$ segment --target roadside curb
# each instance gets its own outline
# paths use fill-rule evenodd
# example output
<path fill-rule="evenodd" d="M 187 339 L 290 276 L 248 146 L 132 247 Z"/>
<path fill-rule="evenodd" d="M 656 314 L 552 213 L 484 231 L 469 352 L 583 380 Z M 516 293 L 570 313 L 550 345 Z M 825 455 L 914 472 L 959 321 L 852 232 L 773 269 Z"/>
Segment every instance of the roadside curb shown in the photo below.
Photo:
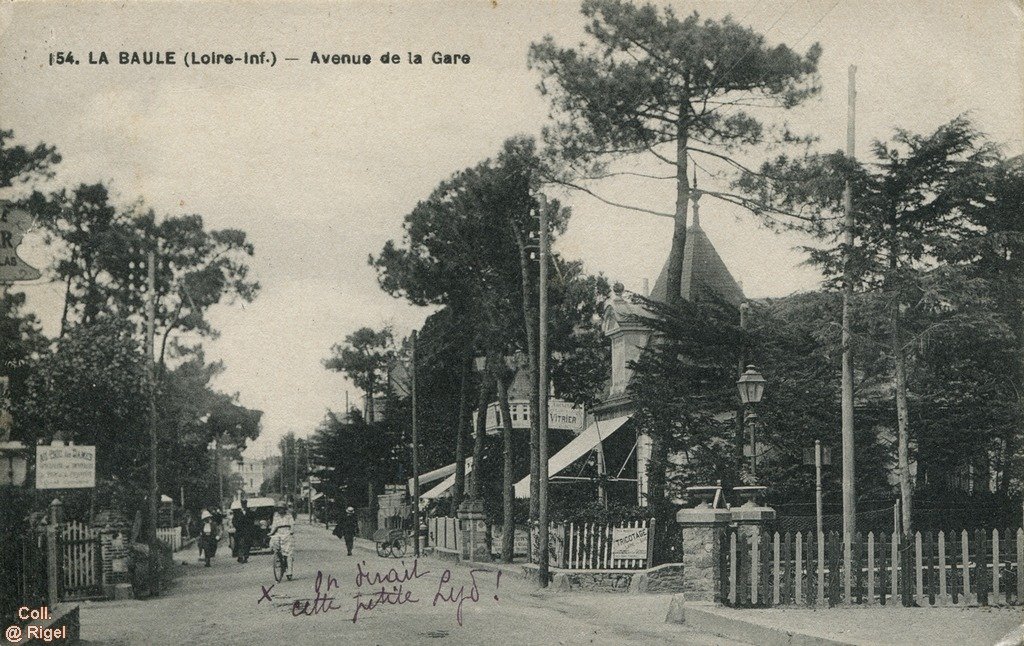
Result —
<path fill-rule="evenodd" d="M 698 630 L 722 637 L 760 646 L 857 646 L 853 643 L 841 641 L 804 633 L 790 631 L 760 623 L 745 620 L 730 616 L 718 610 L 718 606 L 704 602 L 685 603 L 683 594 L 675 594 L 672 599 L 666 619 L 667 623 L 681 623 Z"/>

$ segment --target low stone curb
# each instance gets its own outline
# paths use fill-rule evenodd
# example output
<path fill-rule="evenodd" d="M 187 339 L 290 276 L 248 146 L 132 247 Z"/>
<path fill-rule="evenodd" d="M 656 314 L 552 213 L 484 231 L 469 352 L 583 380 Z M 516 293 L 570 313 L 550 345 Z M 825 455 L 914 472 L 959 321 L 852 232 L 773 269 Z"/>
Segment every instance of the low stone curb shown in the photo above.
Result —
<path fill-rule="evenodd" d="M 709 603 L 695 602 L 686 604 L 682 593 L 673 596 L 666 619 L 670 623 L 682 623 L 697 630 L 725 638 L 761 646 L 856 646 L 855 644 L 803 633 L 794 632 L 729 616 L 717 611 L 717 606 Z"/>

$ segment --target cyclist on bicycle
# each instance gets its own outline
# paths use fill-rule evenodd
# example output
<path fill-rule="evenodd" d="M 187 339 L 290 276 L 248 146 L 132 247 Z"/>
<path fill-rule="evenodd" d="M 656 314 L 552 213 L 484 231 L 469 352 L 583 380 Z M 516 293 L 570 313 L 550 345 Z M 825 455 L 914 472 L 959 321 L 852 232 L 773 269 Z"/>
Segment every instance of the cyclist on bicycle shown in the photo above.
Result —
<path fill-rule="evenodd" d="M 276 509 L 269 532 L 270 546 L 276 556 L 279 551 L 286 559 L 286 568 L 285 573 L 289 581 L 292 579 L 293 555 L 293 535 L 292 524 L 294 519 L 287 509 L 285 501 L 279 501 L 276 505 Z"/>

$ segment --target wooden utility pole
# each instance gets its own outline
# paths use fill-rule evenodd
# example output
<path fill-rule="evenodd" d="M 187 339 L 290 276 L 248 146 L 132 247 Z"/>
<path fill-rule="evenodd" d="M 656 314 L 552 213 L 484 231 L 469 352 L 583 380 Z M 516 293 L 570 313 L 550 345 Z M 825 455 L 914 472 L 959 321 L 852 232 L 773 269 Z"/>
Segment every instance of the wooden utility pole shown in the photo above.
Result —
<path fill-rule="evenodd" d="M 413 523 L 414 545 L 414 555 L 418 557 L 420 553 L 420 535 L 419 531 L 420 521 L 420 509 L 419 505 L 420 489 L 420 483 L 418 461 L 417 399 L 417 382 L 416 375 L 417 359 L 416 352 L 417 332 L 413 329 L 411 336 L 411 414 L 412 456 L 413 482 Z"/>
<path fill-rule="evenodd" d="M 539 271 L 539 327 L 538 350 L 538 405 L 539 503 L 538 507 L 539 541 L 538 569 L 540 587 L 548 586 L 549 570 L 548 499 L 549 469 L 548 464 L 548 336 L 547 331 L 548 309 L 547 289 L 548 273 L 549 237 L 547 217 L 547 199 L 541 194 L 539 201 L 540 234 Z"/>
<path fill-rule="evenodd" d="M 844 209 L 844 239 L 845 251 L 844 284 L 842 300 L 842 475 L 844 544 L 848 544 L 856 530 L 855 456 L 854 452 L 853 370 L 850 305 L 853 295 L 853 277 L 851 265 L 851 257 L 854 240 L 854 217 L 852 203 L 852 186 L 847 180 L 843 197 Z M 856 66 L 851 65 L 849 69 L 847 143 L 847 157 L 855 160 L 855 102 L 856 98 L 855 81 Z"/>
<path fill-rule="evenodd" d="M 816 496 L 815 500 L 816 508 L 816 521 L 817 535 L 820 537 L 823 532 L 823 518 L 822 495 L 822 452 L 820 440 L 815 440 L 815 462 L 816 484 Z"/>
<path fill-rule="evenodd" d="M 156 374 L 154 349 L 155 327 L 155 274 L 156 252 L 151 248 L 147 255 L 147 291 L 146 312 L 147 316 L 146 339 L 147 364 L 149 411 L 150 451 L 149 514 L 148 541 L 150 545 L 150 572 L 155 571 L 157 554 L 155 548 L 157 540 L 158 504 L 157 462 L 158 456 L 156 398 Z M 153 576 L 151 579 L 152 593 L 159 593 L 160 587 L 159 576 Z"/>
<path fill-rule="evenodd" d="M 151 249 L 147 255 L 147 297 L 146 306 L 147 324 L 146 331 L 147 371 L 148 383 L 150 445 L 149 512 L 150 519 L 148 537 L 151 544 L 155 544 L 157 537 L 158 508 L 157 457 L 156 373 L 155 368 L 154 342 L 155 332 L 155 270 L 156 256 L 155 251 Z"/>

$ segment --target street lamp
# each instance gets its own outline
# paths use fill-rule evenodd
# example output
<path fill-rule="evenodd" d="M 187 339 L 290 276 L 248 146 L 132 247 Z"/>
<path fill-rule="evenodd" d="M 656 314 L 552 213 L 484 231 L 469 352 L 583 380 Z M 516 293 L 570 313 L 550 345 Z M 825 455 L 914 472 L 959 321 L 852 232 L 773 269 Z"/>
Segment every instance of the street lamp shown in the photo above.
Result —
<path fill-rule="evenodd" d="M 737 382 L 740 397 L 743 404 L 756 404 L 761 401 L 766 381 L 760 372 L 752 365 L 748 365 L 746 369 Z"/>
<path fill-rule="evenodd" d="M 19 441 L 0 442 L 0 462 L 2 473 L 0 477 L 0 484 L 6 485 L 23 486 L 27 473 L 27 447 Z"/>
<path fill-rule="evenodd" d="M 766 381 L 762 374 L 752 365 L 748 365 L 746 369 L 737 382 L 738 389 L 741 401 L 745 406 L 759 403 L 762 398 Z M 751 454 L 751 477 L 756 482 L 756 462 L 757 458 L 756 429 L 757 415 L 751 412 L 746 415 L 744 422 L 749 426 L 750 432 Z"/>

